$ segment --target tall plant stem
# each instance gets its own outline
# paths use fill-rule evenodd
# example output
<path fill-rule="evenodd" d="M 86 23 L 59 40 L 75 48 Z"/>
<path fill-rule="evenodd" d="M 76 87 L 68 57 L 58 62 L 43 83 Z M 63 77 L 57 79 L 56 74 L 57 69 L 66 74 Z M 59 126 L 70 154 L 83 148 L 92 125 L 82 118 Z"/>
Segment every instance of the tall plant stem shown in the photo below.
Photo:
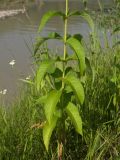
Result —
<path fill-rule="evenodd" d="M 66 44 L 67 38 L 67 33 L 68 19 L 68 0 L 66 0 L 66 7 L 65 14 L 64 27 L 64 51 L 63 55 L 64 53 L 63 58 L 64 62 L 63 63 L 63 78 L 64 80 L 65 72 L 65 63 L 67 52 L 67 48 Z M 64 82 L 62 82 L 62 90 L 64 87 Z"/>
<path fill-rule="evenodd" d="M 67 40 L 67 32 L 68 18 L 68 1 L 70 0 L 66 0 L 66 7 L 65 12 L 64 27 L 64 45 L 63 60 L 63 74 L 62 78 L 64 79 L 65 75 L 65 67 L 66 63 L 65 60 L 66 62 L 67 48 L 66 42 Z M 61 129 L 59 134 L 58 149 L 58 160 L 62 160 L 63 152 L 63 147 L 65 140 L 65 123 L 64 116 L 63 114 L 62 120 L 62 124 Z M 64 89 L 64 81 L 62 81 L 62 89 Z M 63 106 L 64 98 L 62 95 L 62 108 Z"/>
<path fill-rule="evenodd" d="M 67 36 L 67 32 L 68 18 L 68 0 L 66 0 L 66 13 L 65 14 L 66 18 L 65 16 L 64 29 L 64 61 L 66 58 L 67 51 L 66 44 Z"/>

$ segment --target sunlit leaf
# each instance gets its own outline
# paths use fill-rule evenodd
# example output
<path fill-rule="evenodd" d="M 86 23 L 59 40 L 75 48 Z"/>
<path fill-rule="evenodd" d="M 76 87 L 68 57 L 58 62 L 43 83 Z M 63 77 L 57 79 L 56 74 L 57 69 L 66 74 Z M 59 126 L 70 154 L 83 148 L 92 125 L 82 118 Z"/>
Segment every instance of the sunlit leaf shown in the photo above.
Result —
<path fill-rule="evenodd" d="M 59 100 L 60 100 L 61 92 L 63 91 L 52 90 L 54 91 L 52 91 L 49 93 L 45 103 L 44 110 L 45 108 L 45 115 L 48 122 L 49 123 L 51 123 L 52 118 L 56 109 L 56 106 Z"/>
<path fill-rule="evenodd" d="M 72 122 L 77 132 L 82 135 L 83 134 L 82 131 L 82 120 L 80 115 L 79 112 L 78 108 L 72 103 L 70 101 L 66 108 L 66 111 Z"/>
<path fill-rule="evenodd" d="M 84 100 L 84 96 L 85 98 L 84 94 L 84 90 L 82 85 L 79 79 L 72 75 L 67 75 L 69 76 L 65 77 L 65 82 L 70 85 L 77 97 L 81 104 L 83 104 Z"/>
<path fill-rule="evenodd" d="M 43 16 L 41 20 L 40 25 L 38 31 L 41 32 L 41 31 L 44 27 L 48 21 L 50 19 L 55 16 L 60 16 L 64 18 L 65 15 L 61 12 L 59 11 L 50 11 L 45 14 Z"/>
<path fill-rule="evenodd" d="M 75 11 L 73 12 L 71 12 L 69 16 L 79 16 L 86 20 L 90 27 L 91 27 L 92 31 L 94 31 L 94 23 L 92 19 L 89 14 L 85 12 Z"/>
<path fill-rule="evenodd" d="M 83 75 L 83 74 L 85 70 L 85 52 L 83 47 L 80 41 L 77 39 L 73 37 L 72 37 L 67 40 L 67 44 L 69 44 L 69 45 L 75 52 L 78 58 L 79 62 L 79 66 L 81 75 Z"/>
<path fill-rule="evenodd" d="M 35 105 L 40 104 L 44 104 L 46 102 L 47 96 L 47 95 L 43 96 L 42 96 L 36 100 Z"/>
<path fill-rule="evenodd" d="M 62 37 L 56 32 L 52 32 L 50 33 L 49 33 L 48 37 L 52 39 L 61 39 Z"/>
<path fill-rule="evenodd" d="M 47 71 L 53 63 L 53 61 L 50 61 L 46 60 L 48 61 L 43 61 L 40 65 L 37 71 L 36 77 L 35 82 L 36 80 L 36 87 L 38 91 L 39 91 L 41 83 L 41 82 Z"/>
<path fill-rule="evenodd" d="M 47 122 L 44 127 L 43 130 L 43 138 L 44 144 L 46 148 L 47 152 L 48 150 L 49 144 L 52 133 L 56 125 L 57 121 L 57 117 L 52 117 L 52 120 L 50 124 Z"/>

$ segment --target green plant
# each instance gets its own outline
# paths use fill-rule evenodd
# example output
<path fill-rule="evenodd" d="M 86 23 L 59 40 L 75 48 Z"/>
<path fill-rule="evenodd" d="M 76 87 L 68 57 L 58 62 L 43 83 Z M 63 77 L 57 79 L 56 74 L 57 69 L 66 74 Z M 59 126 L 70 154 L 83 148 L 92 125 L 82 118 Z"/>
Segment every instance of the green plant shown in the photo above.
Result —
<path fill-rule="evenodd" d="M 58 11 L 50 11 L 44 15 L 41 21 L 39 28 L 39 33 L 41 32 L 48 20 L 55 16 L 60 16 L 64 23 L 64 35 L 63 37 L 57 33 L 51 33 L 46 37 L 39 37 L 35 46 L 34 53 L 35 58 L 39 49 L 42 44 L 46 41 L 50 39 L 55 39 L 59 40 L 63 42 L 63 56 L 57 56 L 54 58 L 47 52 L 41 55 L 41 61 L 37 63 L 39 63 L 35 79 L 35 85 L 38 92 L 42 91 L 43 96 L 39 98 L 37 103 L 39 104 L 43 103 L 46 122 L 43 128 L 43 138 L 45 146 L 47 150 L 49 145 L 51 136 L 56 127 L 56 131 L 58 143 L 58 159 L 62 159 L 63 147 L 65 144 L 66 135 L 65 137 L 66 127 L 66 123 L 68 124 L 69 120 L 72 122 L 76 130 L 81 136 L 83 135 L 82 126 L 82 119 L 80 115 L 81 107 L 83 103 L 85 98 L 83 85 L 82 80 L 84 76 L 86 66 L 85 61 L 85 53 L 84 48 L 82 42 L 82 36 L 79 34 L 72 35 L 68 34 L 68 21 L 69 17 L 74 16 L 80 16 L 87 20 L 91 27 L 93 28 L 94 25 L 91 18 L 86 12 L 82 12 L 76 11 L 70 12 L 68 6 L 68 0 L 66 0 L 66 9 L 65 13 Z M 68 46 L 72 49 L 73 53 L 70 55 L 67 48 Z M 76 62 L 76 67 L 71 63 Z"/>
<path fill-rule="evenodd" d="M 86 97 L 85 102 L 83 106 L 83 117 L 85 117 L 86 118 L 82 120 L 87 124 L 85 124 L 86 128 L 85 130 L 84 137 L 88 147 L 87 155 L 86 159 L 114 159 L 119 155 L 115 154 L 118 153 L 118 146 L 115 139 L 119 141 L 119 109 L 118 109 L 120 105 L 119 98 L 120 95 L 119 90 L 119 78 L 120 70 L 119 66 L 120 62 L 119 53 L 119 49 L 116 45 L 116 48 L 110 49 L 112 48 L 106 48 L 102 49 L 100 53 L 96 53 L 96 55 L 89 54 L 89 59 L 91 63 L 90 62 L 92 69 L 94 66 L 94 82 L 91 76 L 91 72 L 89 71 L 86 78 L 87 78 L 85 88 Z M 116 148 L 116 153 L 111 151 L 113 146 Z M 114 139 L 112 142 L 109 140 L 109 137 Z M 103 141 L 103 137 L 107 137 L 105 141 Z M 100 144 L 103 143 L 103 145 Z M 116 138 L 113 137 L 115 136 Z"/>
<path fill-rule="evenodd" d="M 54 16 L 59 16 L 63 19 L 64 23 L 65 32 L 63 37 L 57 33 L 51 33 L 46 37 L 38 37 L 34 52 L 36 71 L 32 80 L 22 80 L 29 85 L 25 84 L 20 98 L 15 101 L 13 106 L 10 104 L 9 108 L 5 107 L 0 107 L 0 160 L 7 159 L 14 160 L 12 159 L 47 160 L 49 159 L 54 160 L 58 158 L 68 160 L 73 159 L 80 160 L 101 160 L 105 159 L 115 160 L 120 159 L 120 113 L 119 109 L 120 105 L 120 56 L 119 43 L 117 43 L 111 48 L 110 45 L 104 45 L 104 48 L 100 46 L 99 38 L 97 34 L 94 30 L 94 25 L 91 19 L 87 13 L 77 11 L 71 12 L 67 9 L 66 14 L 56 11 L 52 11 L 45 14 L 42 19 L 39 29 L 40 33 L 49 19 Z M 83 17 L 87 20 L 92 30 L 91 39 L 86 45 L 85 49 L 83 45 L 83 39 L 80 34 L 70 35 L 67 30 L 68 23 L 67 22 L 70 16 L 74 16 L 76 15 Z M 64 51 L 63 56 L 53 55 L 44 42 L 53 39 L 60 40 L 63 44 Z M 119 27 L 115 27 L 111 40 L 114 34 L 116 35 L 116 43 L 119 40 Z M 87 52 L 87 57 L 85 57 L 85 52 Z M 66 0 L 66 8 L 68 4 Z M 58 153 L 56 150 L 58 145 Z M 46 151 L 45 147 L 47 148 L 48 152 Z M 43 128 L 43 134 L 41 131 Z"/>

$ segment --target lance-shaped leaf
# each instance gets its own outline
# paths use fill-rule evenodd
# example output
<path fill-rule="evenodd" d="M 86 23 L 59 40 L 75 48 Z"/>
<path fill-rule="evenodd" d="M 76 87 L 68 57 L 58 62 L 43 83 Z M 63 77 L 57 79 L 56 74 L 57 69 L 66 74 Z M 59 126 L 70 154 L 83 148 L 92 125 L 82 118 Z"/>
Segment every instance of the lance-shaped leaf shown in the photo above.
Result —
<path fill-rule="evenodd" d="M 61 39 L 62 37 L 56 32 L 52 32 L 50 33 L 49 33 L 48 37 L 51 39 Z"/>
<path fill-rule="evenodd" d="M 85 20 L 86 20 L 90 27 L 92 31 L 93 40 L 94 42 L 94 46 L 96 44 L 96 40 L 95 27 L 94 23 L 90 15 L 87 13 L 85 12 L 76 11 L 72 12 L 68 15 L 71 16 L 79 16 L 83 18 Z"/>
<path fill-rule="evenodd" d="M 43 16 L 41 20 L 40 26 L 39 27 L 38 32 L 42 32 L 41 31 L 44 27 L 48 21 L 50 19 L 55 16 L 60 16 L 64 18 L 65 16 L 62 12 L 58 11 L 50 11 L 45 14 Z"/>
<path fill-rule="evenodd" d="M 93 32 L 94 30 L 94 23 L 92 19 L 88 13 L 84 12 L 82 12 L 81 17 L 85 19 L 88 23 L 92 30 Z"/>
<path fill-rule="evenodd" d="M 72 103 L 70 101 L 66 108 L 65 111 L 66 109 L 67 114 L 70 118 L 74 126 L 76 131 L 81 135 L 83 134 L 82 131 L 82 120 L 80 115 L 79 112 L 78 108 Z"/>
<path fill-rule="evenodd" d="M 92 31 L 94 31 L 94 23 L 92 19 L 89 14 L 85 12 L 75 11 L 73 12 L 72 12 L 68 15 L 71 16 L 79 16 L 86 20 L 90 27 L 91 27 Z"/>
<path fill-rule="evenodd" d="M 56 126 L 57 121 L 57 117 L 52 117 L 52 120 L 50 124 L 47 122 L 44 127 L 43 130 L 43 138 L 44 144 L 46 148 L 47 152 L 48 150 L 49 144 L 51 136 L 53 131 Z"/>
<path fill-rule="evenodd" d="M 42 96 L 35 101 L 35 105 L 39 104 L 42 105 L 40 104 L 45 104 L 47 97 L 47 95 L 43 96 Z"/>
<path fill-rule="evenodd" d="M 80 41 L 78 41 L 80 40 L 73 37 L 72 37 L 67 40 L 67 44 L 74 50 L 78 58 L 79 62 L 79 66 L 81 75 L 83 75 L 83 74 L 85 70 L 85 52 L 83 47 Z"/>
<path fill-rule="evenodd" d="M 34 54 L 35 56 L 37 52 L 41 45 L 46 41 L 50 39 L 61 39 L 61 37 L 58 33 L 54 32 L 52 32 L 47 36 L 49 37 L 43 37 L 45 38 L 41 37 L 39 39 L 38 38 L 36 43 L 35 46 L 34 50 Z"/>
<path fill-rule="evenodd" d="M 45 106 L 44 107 L 46 119 L 47 119 L 48 123 L 51 123 L 52 119 L 53 116 L 56 109 L 56 106 L 58 102 L 60 99 L 60 98 L 62 91 L 52 90 L 48 95 L 47 99 L 46 100 Z"/>
<path fill-rule="evenodd" d="M 48 37 L 44 37 L 46 38 L 41 38 L 37 39 L 37 41 L 35 45 L 34 52 L 34 56 L 35 56 L 37 52 L 40 47 L 45 41 L 49 39 Z"/>
<path fill-rule="evenodd" d="M 71 87 L 76 95 L 81 104 L 83 104 L 85 95 L 84 94 L 84 90 L 82 85 L 79 79 L 72 75 L 67 75 L 69 76 L 65 77 L 64 81 L 65 79 L 65 83 L 66 83 L 71 86 Z"/>
<path fill-rule="evenodd" d="M 54 62 L 55 61 L 51 61 L 45 60 L 47 61 L 43 61 L 40 65 L 37 71 L 35 82 L 36 82 L 36 87 L 38 91 L 39 91 L 41 84 L 41 82 L 47 71 Z"/>

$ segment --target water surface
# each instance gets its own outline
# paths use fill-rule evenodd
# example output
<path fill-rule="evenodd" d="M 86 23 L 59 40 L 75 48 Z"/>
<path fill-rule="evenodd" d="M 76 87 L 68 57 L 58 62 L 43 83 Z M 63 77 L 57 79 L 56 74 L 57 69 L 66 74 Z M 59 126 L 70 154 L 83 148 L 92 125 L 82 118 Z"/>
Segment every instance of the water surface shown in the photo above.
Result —
<path fill-rule="evenodd" d="M 38 3 L 30 4 L 27 10 L 27 13 L 22 15 L 22 14 L 17 16 L 11 17 L 4 20 L 0 20 L 0 90 L 6 89 L 8 90 L 7 95 L 9 98 L 13 98 L 16 94 L 17 88 L 19 85 L 19 80 L 20 78 L 24 78 L 31 74 L 32 60 L 31 56 L 32 48 L 35 38 L 37 35 L 37 31 L 39 24 L 41 18 L 44 13 L 49 10 L 62 10 L 62 12 L 65 8 L 65 1 L 63 0 L 45 0 Z M 69 29 L 68 27 L 69 32 L 74 33 L 81 33 L 86 37 L 87 37 L 89 30 L 89 28 L 85 21 L 77 17 L 75 17 L 70 19 L 69 24 Z M 42 34 L 43 35 L 47 35 L 49 32 L 54 31 L 58 32 L 62 34 L 63 32 L 63 22 L 57 17 L 48 22 Z M 80 10 L 84 7 L 79 2 L 79 0 L 75 0 L 73 1 L 71 0 L 69 8 L 72 10 Z M 99 10 L 99 6 L 97 2 L 97 0 L 90 0 L 88 5 L 91 10 Z M 51 41 L 48 45 L 52 48 L 61 48 L 60 44 L 59 43 L 55 41 Z M 105 7 L 111 7 L 113 4 L 112 0 L 101 0 Z M 12 59 L 16 59 L 16 65 L 12 68 L 9 64 L 9 63 Z"/>

